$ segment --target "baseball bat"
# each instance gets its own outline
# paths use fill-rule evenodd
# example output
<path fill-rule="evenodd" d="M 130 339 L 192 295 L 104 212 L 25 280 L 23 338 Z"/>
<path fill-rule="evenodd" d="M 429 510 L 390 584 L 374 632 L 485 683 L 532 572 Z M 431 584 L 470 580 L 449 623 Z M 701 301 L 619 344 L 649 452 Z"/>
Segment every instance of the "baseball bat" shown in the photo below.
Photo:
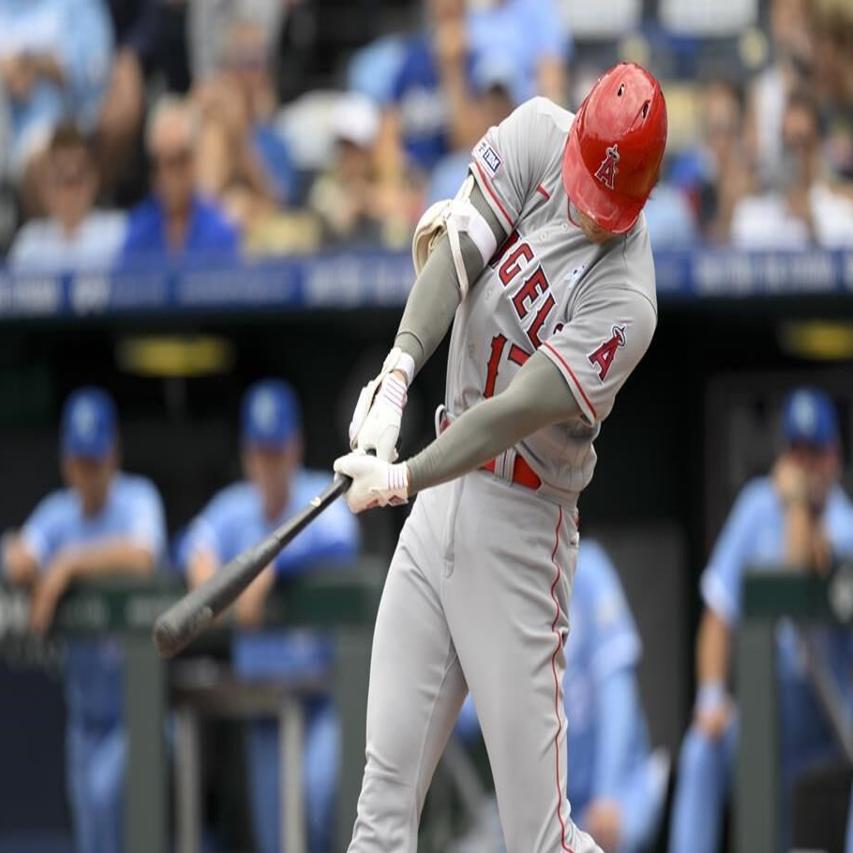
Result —
<path fill-rule="evenodd" d="M 235 557 L 206 581 L 182 597 L 156 620 L 153 630 L 153 638 L 161 658 L 172 658 L 209 627 L 217 616 L 230 605 L 290 541 L 348 489 L 352 481 L 349 477 L 336 476 L 332 484 L 310 501 L 308 505 L 258 544 Z"/>

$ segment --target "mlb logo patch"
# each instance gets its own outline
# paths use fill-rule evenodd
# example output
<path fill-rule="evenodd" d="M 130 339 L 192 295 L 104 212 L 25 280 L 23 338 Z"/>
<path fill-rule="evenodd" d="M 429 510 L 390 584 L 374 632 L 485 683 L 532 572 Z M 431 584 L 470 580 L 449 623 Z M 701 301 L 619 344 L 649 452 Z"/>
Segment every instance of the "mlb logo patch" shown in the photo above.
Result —
<path fill-rule="evenodd" d="M 475 150 L 475 156 L 482 161 L 493 177 L 495 176 L 501 165 L 502 160 L 498 154 L 484 138 L 479 144 Z"/>

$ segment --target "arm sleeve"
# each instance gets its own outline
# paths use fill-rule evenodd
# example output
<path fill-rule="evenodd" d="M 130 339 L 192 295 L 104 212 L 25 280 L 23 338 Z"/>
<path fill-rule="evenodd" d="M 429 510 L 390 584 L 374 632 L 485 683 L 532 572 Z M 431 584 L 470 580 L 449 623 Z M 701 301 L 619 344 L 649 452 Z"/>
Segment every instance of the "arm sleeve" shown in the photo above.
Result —
<path fill-rule="evenodd" d="M 592 425 L 605 419 L 612 409 L 616 395 L 648 349 L 656 326 L 656 311 L 651 302 L 639 291 L 619 286 L 591 287 L 578 306 L 570 322 L 539 349 L 558 369 L 576 400 L 585 420 Z"/>
<path fill-rule="evenodd" d="M 493 212 L 507 233 L 511 232 L 520 218 L 523 207 L 544 176 L 548 160 L 554 153 L 547 148 L 552 138 L 541 110 L 548 100 L 534 97 L 520 106 L 497 126 L 491 127 L 473 149 L 471 171 Z"/>
<path fill-rule="evenodd" d="M 615 799 L 623 788 L 626 770 L 629 766 L 637 717 L 641 712 L 636 682 L 632 669 L 623 667 L 610 673 L 598 687 L 596 704 L 598 724 L 596 735 L 596 753 L 593 787 L 594 798 Z"/>
<path fill-rule="evenodd" d="M 150 551 L 155 560 L 162 558 L 165 552 L 167 538 L 164 512 L 161 497 L 153 484 L 147 484 L 139 490 L 130 507 L 130 511 L 128 535 L 135 544 Z"/>
<path fill-rule="evenodd" d="M 472 407 L 456 420 L 445 432 L 408 462 L 410 477 L 411 493 L 451 480 L 480 466 L 533 432 L 552 424 L 577 419 L 582 415 L 574 397 L 567 389 L 559 371 L 541 352 L 536 352 L 517 373 L 508 387 L 501 393 Z"/>
<path fill-rule="evenodd" d="M 448 238 L 446 234 L 436 244 L 409 295 L 394 343 L 414 359 L 417 373 L 429 359 L 446 334 L 460 301 L 460 289 Z M 507 234 L 486 200 L 479 186 L 475 186 L 469 200 L 487 222 L 500 246 Z M 485 265 L 479 250 L 472 240 L 462 233 L 459 240 L 469 282 L 474 282 L 480 275 Z"/>
<path fill-rule="evenodd" d="M 592 648 L 594 649 L 591 660 L 593 675 L 597 682 L 603 682 L 614 672 L 625 667 L 634 668 L 640 660 L 642 648 L 637 629 L 617 573 L 603 548 L 593 542 L 581 544 L 578 566 L 578 572 L 588 572 L 587 582 L 594 580 L 594 596 L 592 602 L 592 612 L 589 617 L 592 628 Z"/>
<path fill-rule="evenodd" d="M 737 622 L 740 614 L 742 577 L 745 566 L 749 559 L 754 535 L 759 517 L 759 484 L 753 483 L 746 487 L 738 497 L 715 544 L 711 557 L 701 579 L 701 590 L 704 603 L 727 624 L 732 625 Z"/>
<path fill-rule="evenodd" d="M 67 4 L 67 36 L 61 60 L 77 110 L 78 116 L 86 128 L 91 128 L 97 119 L 101 101 L 107 87 L 111 68 L 113 41 L 111 21 L 102 3 L 91 0 L 78 0 Z"/>

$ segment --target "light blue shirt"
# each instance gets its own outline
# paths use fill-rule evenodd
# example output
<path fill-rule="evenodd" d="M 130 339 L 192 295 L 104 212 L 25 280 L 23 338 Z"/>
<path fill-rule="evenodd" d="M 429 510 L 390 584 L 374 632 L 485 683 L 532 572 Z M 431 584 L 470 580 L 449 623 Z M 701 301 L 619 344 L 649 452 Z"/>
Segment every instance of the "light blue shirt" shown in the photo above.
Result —
<path fill-rule="evenodd" d="M 762 477 L 751 481 L 742 489 L 717 540 L 701 581 L 701 590 L 705 603 L 728 624 L 736 624 L 740 616 L 743 575 L 746 569 L 777 569 L 783 564 L 785 532 L 783 508 L 770 478 Z M 834 486 L 830 493 L 823 519 L 830 545 L 837 556 L 853 556 L 853 505 L 840 486 Z"/>
<path fill-rule="evenodd" d="M 522 75 L 522 81 L 515 93 L 519 103 L 537 94 L 537 75 L 539 62 L 546 57 L 566 61 L 571 57 L 572 43 L 554 0 L 504 0 L 474 8 L 467 14 L 468 40 L 472 52 L 476 54 L 494 54 L 508 56 Z"/>
<path fill-rule="evenodd" d="M 279 518 L 267 519 L 264 515 L 259 492 L 250 482 L 240 482 L 225 488 L 214 497 L 192 524 L 180 552 L 179 561 L 185 568 L 195 551 L 211 551 L 221 566 L 259 542 L 270 532 L 307 505 L 309 501 L 329 485 L 332 479 L 325 473 L 301 469 L 294 475 L 289 503 Z M 244 633 L 236 638 L 233 647 L 234 665 L 238 672 L 249 677 L 314 676 L 324 673 L 331 661 L 331 648 L 327 639 L 310 630 L 291 630 Z M 320 563 L 353 561 L 358 551 L 359 539 L 357 522 L 341 500 L 328 508 L 284 549 L 273 564 L 278 577 L 293 577 Z"/>
<path fill-rule="evenodd" d="M 742 580 L 746 570 L 778 569 L 783 563 L 785 530 L 783 509 L 770 477 L 753 479 L 742 489 L 719 536 L 701 581 L 701 590 L 705 604 L 729 625 L 735 626 L 741 615 Z M 806 668 L 805 656 L 798 634 L 789 622 L 781 622 L 777 630 L 777 673 L 779 677 L 779 699 L 783 722 L 783 745 L 787 756 L 805 755 L 831 740 L 821 708 L 814 693 Z M 822 629 L 813 633 L 819 652 L 843 691 L 853 720 L 853 688 L 849 674 L 853 658 L 853 635 L 850 631 Z M 839 485 L 830 492 L 823 520 L 830 544 L 837 557 L 853 556 L 853 504 Z"/>
<path fill-rule="evenodd" d="M 51 54 L 56 57 L 65 76 L 65 85 L 61 87 L 47 80 L 39 80 L 25 101 L 11 104 L 11 115 L 14 135 L 13 160 L 17 166 L 65 115 L 72 115 L 85 132 L 93 130 L 109 82 L 113 44 L 112 27 L 108 12 L 101 0 L 0 0 L 0 57 L 4 58 L 26 52 Z"/>
<path fill-rule="evenodd" d="M 568 723 L 568 753 L 569 757 L 568 796 L 574 807 L 580 810 L 591 800 L 601 796 L 616 798 L 629 774 L 647 755 L 649 750 L 645 719 L 636 695 L 635 672 L 642 653 L 641 642 L 616 572 L 605 551 L 597 542 L 584 539 L 580 546 L 570 605 L 570 632 L 565 646 L 566 670 L 564 685 L 565 707 Z M 629 678 L 628 701 L 601 714 L 602 699 L 611 684 Z"/>
<path fill-rule="evenodd" d="M 78 495 L 70 489 L 56 491 L 42 500 L 25 523 L 22 532 L 23 542 L 35 559 L 41 572 L 48 571 L 53 560 L 65 549 L 97 545 L 120 537 L 148 550 L 159 563 L 167 540 L 161 499 L 155 486 L 143 477 L 119 473 L 113 478 L 105 505 L 97 516 L 84 516 Z M 121 714 L 121 657 L 118 643 L 112 639 L 100 640 L 77 640 L 69 642 L 66 658 L 66 698 L 70 721 L 75 722 L 116 722 Z"/>

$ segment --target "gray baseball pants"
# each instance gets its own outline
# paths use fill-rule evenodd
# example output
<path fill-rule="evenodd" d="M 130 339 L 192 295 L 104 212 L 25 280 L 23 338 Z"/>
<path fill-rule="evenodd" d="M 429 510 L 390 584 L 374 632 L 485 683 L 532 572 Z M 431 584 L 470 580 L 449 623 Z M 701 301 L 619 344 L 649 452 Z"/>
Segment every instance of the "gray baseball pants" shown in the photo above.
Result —
<path fill-rule="evenodd" d="M 566 727 L 562 686 L 564 670 L 563 644 L 568 631 L 567 614 L 578 544 L 575 511 L 479 470 L 420 494 L 402 531 L 385 584 L 374 634 L 367 713 L 366 766 L 349 853 L 415 853 L 421 811 L 429 784 L 468 690 L 473 694 L 493 773 L 501 822 L 508 853 L 602 853 L 590 837 L 573 826 L 566 794 Z"/>

